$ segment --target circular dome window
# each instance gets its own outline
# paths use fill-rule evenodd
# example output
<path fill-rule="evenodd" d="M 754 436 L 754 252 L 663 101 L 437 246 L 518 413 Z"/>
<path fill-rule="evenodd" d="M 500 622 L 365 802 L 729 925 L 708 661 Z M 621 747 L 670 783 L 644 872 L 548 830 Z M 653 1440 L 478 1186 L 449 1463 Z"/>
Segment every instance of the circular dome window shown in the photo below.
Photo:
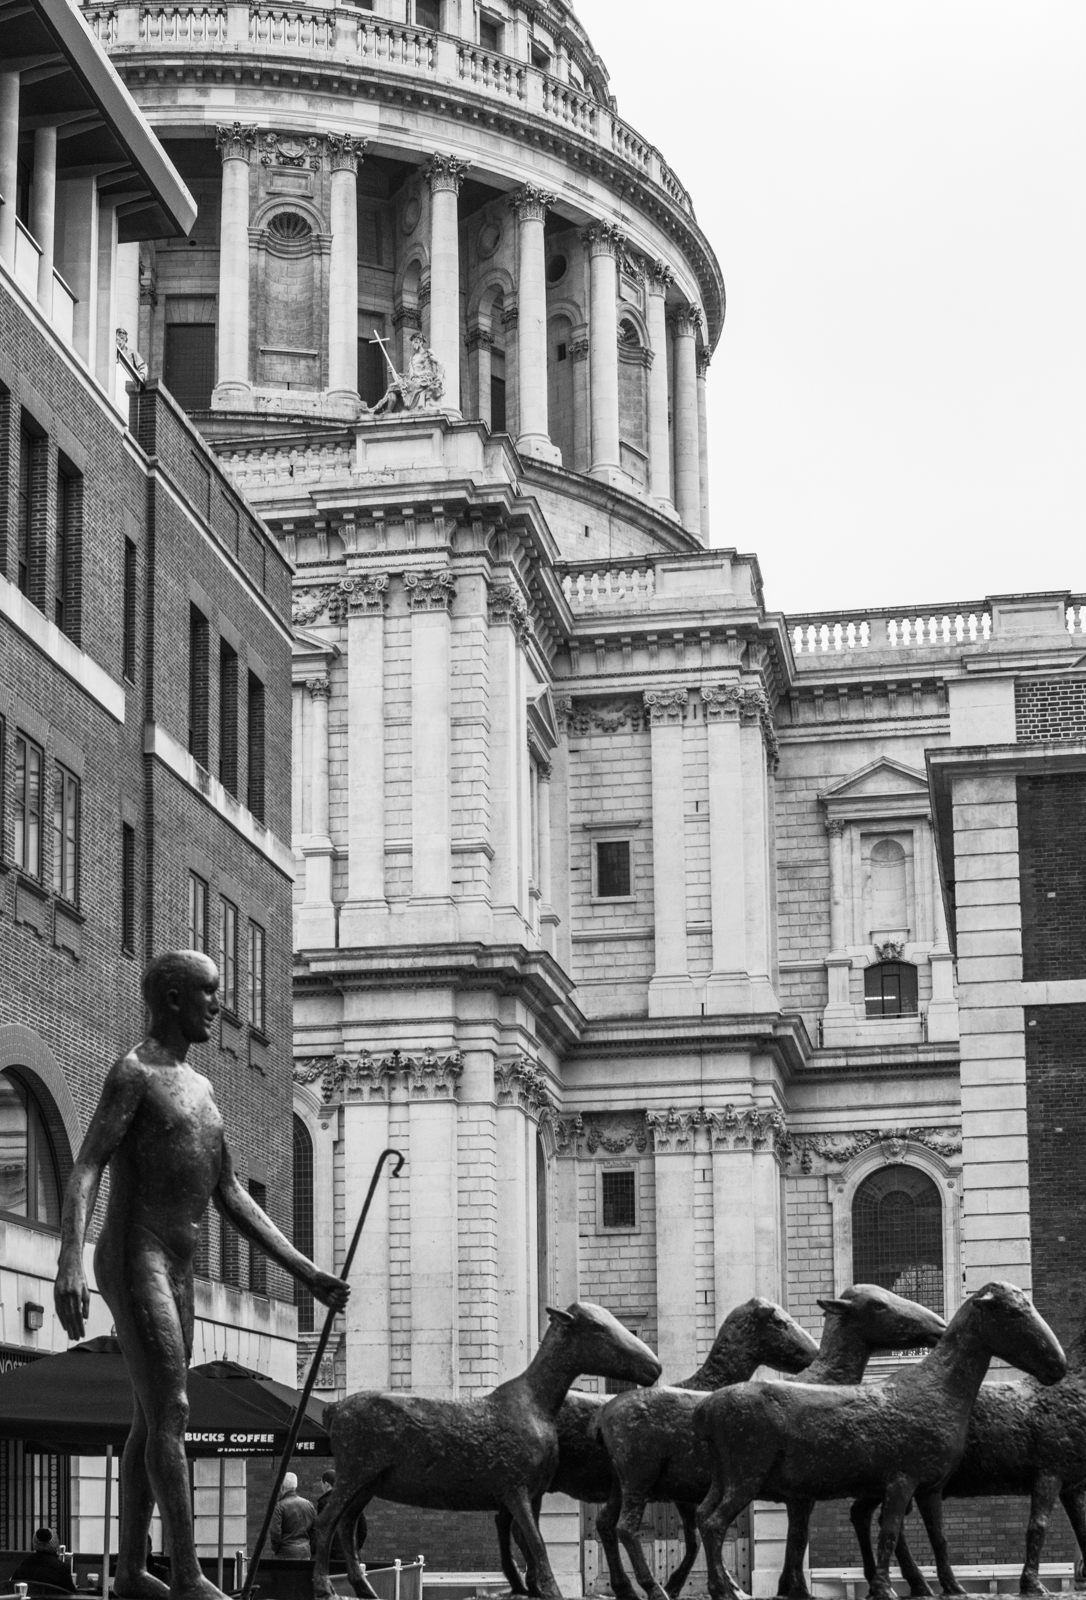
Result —
<path fill-rule="evenodd" d="M 546 275 L 548 283 L 556 284 L 564 277 L 568 269 L 568 261 L 566 256 L 560 254 L 551 257 L 547 264 Z"/>

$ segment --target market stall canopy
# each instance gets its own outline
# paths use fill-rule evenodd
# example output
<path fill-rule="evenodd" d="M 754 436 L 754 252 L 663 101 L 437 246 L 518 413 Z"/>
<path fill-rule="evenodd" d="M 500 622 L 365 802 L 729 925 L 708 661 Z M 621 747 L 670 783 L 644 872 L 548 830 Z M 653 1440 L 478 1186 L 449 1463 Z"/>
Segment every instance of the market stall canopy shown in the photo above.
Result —
<path fill-rule="evenodd" d="M 131 1424 L 133 1404 L 127 1369 L 117 1339 L 109 1337 L 87 1340 L 67 1351 L 0 1375 L 0 1438 L 15 1439 L 50 1452 L 93 1455 L 123 1448 Z M 281 1451 L 298 1393 L 232 1362 L 215 1362 L 191 1370 L 187 1381 L 190 1411 L 185 1450 L 190 1457 L 275 1455 Z M 311 1402 L 303 1419 L 296 1454 L 325 1456 L 331 1453 L 318 1402 Z"/>

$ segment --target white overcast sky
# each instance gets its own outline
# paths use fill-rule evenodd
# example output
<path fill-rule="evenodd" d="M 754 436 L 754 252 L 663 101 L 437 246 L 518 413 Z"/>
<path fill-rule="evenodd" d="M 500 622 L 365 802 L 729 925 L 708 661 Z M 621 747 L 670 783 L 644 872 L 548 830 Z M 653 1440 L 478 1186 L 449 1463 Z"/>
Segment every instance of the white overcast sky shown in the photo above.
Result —
<path fill-rule="evenodd" d="M 1023 589 L 1086 589 L 1086 10 L 1083 0 L 693 0 L 575 0 L 576 9 L 608 66 L 621 114 L 660 149 L 693 194 L 697 214 L 722 264 L 729 305 L 709 384 L 713 542 L 759 554 L 769 606 L 793 611 L 967 600 Z"/>

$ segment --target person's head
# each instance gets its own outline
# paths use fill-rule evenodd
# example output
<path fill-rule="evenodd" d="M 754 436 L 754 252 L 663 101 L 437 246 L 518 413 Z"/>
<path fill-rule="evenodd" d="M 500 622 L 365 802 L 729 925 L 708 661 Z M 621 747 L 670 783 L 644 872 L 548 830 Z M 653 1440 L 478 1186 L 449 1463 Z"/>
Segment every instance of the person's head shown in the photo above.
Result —
<path fill-rule="evenodd" d="M 201 1043 L 209 1040 L 219 1009 L 218 993 L 219 975 L 214 962 L 206 955 L 193 949 L 163 953 L 153 959 L 146 969 L 143 978 L 143 994 L 151 1016 L 151 1032 L 155 1035 L 178 1028 L 187 1043 Z"/>
<path fill-rule="evenodd" d="M 414 349 L 418 351 L 425 348 L 425 341 L 421 332 L 416 331 L 411 334 L 411 343 Z"/>
<path fill-rule="evenodd" d="M 281 1497 L 286 1497 L 297 1493 L 298 1487 L 298 1479 L 296 1473 L 289 1472 L 284 1475 L 282 1486 Z"/>
<path fill-rule="evenodd" d="M 58 1553 L 59 1549 L 59 1544 L 52 1529 L 44 1526 L 37 1529 L 34 1536 L 34 1545 L 36 1550 Z"/>
<path fill-rule="evenodd" d="M 336 1479 L 336 1473 L 334 1469 L 326 1469 L 321 1476 L 321 1482 L 323 1489 L 330 1490 L 335 1487 Z"/>

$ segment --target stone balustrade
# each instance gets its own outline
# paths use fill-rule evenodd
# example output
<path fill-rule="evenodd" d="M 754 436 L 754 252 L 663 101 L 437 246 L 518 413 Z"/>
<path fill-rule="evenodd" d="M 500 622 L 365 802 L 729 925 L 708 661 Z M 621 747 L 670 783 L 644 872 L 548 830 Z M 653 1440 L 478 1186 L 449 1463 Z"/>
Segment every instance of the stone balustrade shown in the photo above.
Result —
<path fill-rule="evenodd" d="M 690 195 L 656 149 L 611 109 L 580 88 L 518 59 L 492 52 L 457 38 L 416 27 L 391 23 L 352 7 L 252 5 L 248 6 L 127 4 L 121 2 L 108 6 L 85 6 L 83 14 L 99 42 L 108 49 L 228 47 L 240 53 L 248 47 L 267 55 L 281 52 L 295 59 L 300 51 L 356 62 L 360 67 L 450 81 L 469 92 L 557 123 L 615 155 L 643 178 L 658 185 L 670 202 L 692 220 L 694 213 Z M 236 26 L 246 28 L 241 38 L 233 37 Z"/>
<path fill-rule="evenodd" d="M 644 562 L 638 564 L 566 573 L 562 581 L 563 592 L 573 611 L 599 607 L 642 606 L 655 596 L 655 571 L 651 564 Z"/>
<path fill-rule="evenodd" d="M 822 617 L 788 620 L 788 630 L 796 655 L 843 653 L 855 650 L 873 650 L 947 647 L 987 642 L 991 636 L 991 616 L 982 603 L 933 614 L 903 615 L 898 611 L 873 612 L 860 617 L 832 620 Z"/>

